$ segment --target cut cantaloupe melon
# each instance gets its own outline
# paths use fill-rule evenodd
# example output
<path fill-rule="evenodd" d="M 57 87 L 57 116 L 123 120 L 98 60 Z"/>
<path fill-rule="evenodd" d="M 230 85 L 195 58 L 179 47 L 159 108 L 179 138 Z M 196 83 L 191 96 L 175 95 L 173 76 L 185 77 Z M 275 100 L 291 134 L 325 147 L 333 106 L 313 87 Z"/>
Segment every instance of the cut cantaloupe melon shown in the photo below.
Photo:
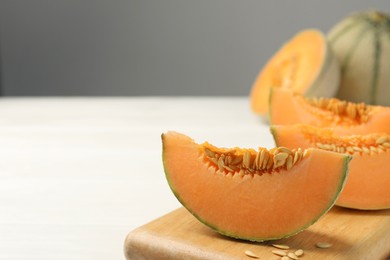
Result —
<path fill-rule="evenodd" d="M 271 126 L 271 131 L 274 137 L 276 145 L 285 146 L 291 149 L 298 147 L 307 148 L 314 147 L 325 150 L 352 155 L 353 158 L 349 166 L 349 176 L 345 186 L 336 204 L 344 207 L 369 210 L 390 208 L 390 165 L 388 161 L 390 157 L 390 135 L 386 134 L 378 134 L 339 136 L 330 128 L 320 128 L 307 125 L 297 124 L 298 125 Z"/>
<path fill-rule="evenodd" d="M 321 31 L 314 29 L 307 29 L 297 34 L 289 41 L 274 55 L 260 72 L 252 87 L 250 95 L 251 99 L 251 107 L 254 112 L 261 115 L 266 115 L 268 111 L 268 104 L 269 92 L 271 88 L 288 88 L 295 92 L 304 94 L 308 96 L 315 96 L 332 97 L 336 94 L 339 84 L 340 72 L 338 60 L 334 56 L 325 37 Z"/>
<path fill-rule="evenodd" d="M 198 144 L 187 136 L 174 132 L 169 132 L 162 135 L 163 149 L 163 162 L 167 180 L 173 192 L 179 201 L 199 220 L 221 234 L 236 238 L 254 241 L 261 241 L 277 239 L 293 235 L 314 223 L 331 208 L 343 187 L 347 177 L 349 156 L 317 149 L 299 150 L 290 150 L 282 147 L 269 150 L 260 147 L 257 152 L 253 149 L 229 148 L 218 148 L 208 143 Z"/>
<path fill-rule="evenodd" d="M 380 133 L 390 133 L 390 107 L 376 106 L 372 106 L 361 103 L 356 103 L 348 102 L 333 98 L 329 99 L 323 98 L 308 98 L 292 92 L 288 90 L 277 89 L 273 89 L 270 95 L 270 123 L 274 125 L 305 124 L 321 127 L 334 127 L 335 134 L 342 135 Z"/>

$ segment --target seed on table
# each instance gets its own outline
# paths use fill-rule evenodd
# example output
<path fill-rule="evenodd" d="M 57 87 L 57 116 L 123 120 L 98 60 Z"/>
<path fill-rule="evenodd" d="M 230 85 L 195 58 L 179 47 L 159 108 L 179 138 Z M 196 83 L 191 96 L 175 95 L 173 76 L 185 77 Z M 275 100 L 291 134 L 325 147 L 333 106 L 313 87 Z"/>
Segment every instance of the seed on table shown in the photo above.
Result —
<path fill-rule="evenodd" d="M 333 245 L 331 243 L 323 242 L 320 242 L 316 243 L 316 245 L 318 248 L 327 249 L 325 248 L 329 248 Z"/>
<path fill-rule="evenodd" d="M 272 250 L 271 252 L 276 255 L 281 256 L 287 256 L 287 253 L 284 251 L 276 249 L 277 250 Z"/>
<path fill-rule="evenodd" d="M 249 250 L 246 250 L 244 253 L 248 256 L 254 258 L 259 258 L 256 254 Z"/>
<path fill-rule="evenodd" d="M 295 251 L 294 254 L 299 257 L 300 255 L 301 257 L 304 253 L 305 252 L 301 249 L 299 249 Z"/>
<path fill-rule="evenodd" d="M 286 250 L 290 248 L 288 245 L 280 244 L 272 244 L 272 246 L 279 249 L 283 249 Z"/>
<path fill-rule="evenodd" d="M 283 260 L 289 260 L 291 259 L 287 256 L 284 256 L 280 259 Z"/>
<path fill-rule="evenodd" d="M 297 257 L 294 253 L 290 252 L 289 254 L 288 252 L 288 257 L 295 260 L 298 260 L 298 255 Z"/>

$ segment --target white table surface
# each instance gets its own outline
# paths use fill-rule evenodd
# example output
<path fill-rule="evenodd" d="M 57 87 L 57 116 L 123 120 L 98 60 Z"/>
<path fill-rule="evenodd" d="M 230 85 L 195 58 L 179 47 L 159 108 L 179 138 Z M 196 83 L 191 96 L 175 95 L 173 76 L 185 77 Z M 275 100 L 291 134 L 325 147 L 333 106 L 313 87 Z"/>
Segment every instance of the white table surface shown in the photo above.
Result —
<path fill-rule="evenodd" d="M 199 142 L 208 141 L 219 146 L 272 147 L 274 143 L 266 125 L 250 111 L 248 98 L 199 98 L 142 97 L 137 98 L 0 98 L 0 259 L 124 259 L 123 243 L 128 232 L 180 206 L 166 183 L 161 160 L 161 133 L 170 130 L 178 131 L 190 136 Z"/>

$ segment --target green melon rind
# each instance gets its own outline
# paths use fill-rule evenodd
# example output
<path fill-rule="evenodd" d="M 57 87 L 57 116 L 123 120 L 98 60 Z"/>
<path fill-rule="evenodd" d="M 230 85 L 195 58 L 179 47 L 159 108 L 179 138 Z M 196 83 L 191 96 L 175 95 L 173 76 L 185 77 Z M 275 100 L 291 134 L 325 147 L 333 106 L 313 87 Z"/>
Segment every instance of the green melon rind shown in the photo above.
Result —
<path fill-rule="evenodd" d="M 218 227 L 214 225 L 209 223 L 205 220 L 200 217 L 190 208 L 186 204 L 175 190 L 170 180 L 169 176 L 169 172 L 166 167 L 166 164 L 164 155 L 165 151 L 164 140 L 164 134 L 161 135 L 163 145 L 162 160 L 166 179 L 170 188 L 174 195 L 181 204 L 199 221 L 213 230 L 222 235 L 236 239 L 249 241 L 256 242 L 261 242 L 280 239 L 290 237 L 297 234 L 306 229 L 315 223 L 323 216 L 333 207 L 341 192 L 346 182 L 348 176 L 349 168 L 349 161 L 353 158 L 349 156 L 345 156 L 344 161 L 344 166 L 342 169 L 341 177 L 341 181 L 338 188 L 334 198 L 330 202 L 330 204 L 326 207 L 322 213 L 306 225 L 302 226 L 302 227 L 287 234 L 281 236 L 275 237 L 243 237 L 230 232 L 222 230 Z"/>
<path fill-rule="evenodd" d="M 324 34 L 320 31 L 319 31 L 323 38 L 325 46 L 325 54 L 324 52 L 325 59 L 319 71 L 314 80 L 311 84 L 307 89 L 303 95 L 310 97 L 325 97 L 330 98 L 335 96 L 338 90 L 339 85 L 341 76 L 340 73 L 340 65 L 338 60 L 335 55 L 329 42 Z"/>
<path fill-rule="evenodd" d="M 357 12 L 346 17 L 337 24 L 329 31 L 327 36 L 339 59 L 342 68 L 341 73 L 341 81 L 339 91 L 336 96 L 339 98 L 354 102 L 364 102 L 373 105 L 390 105 L 389 101 L 383 98 L 390 90 L 386 85 L 389 78 L 386 73 L 381 73 L 382 66 L 388 66 L 388 57 L 390 57 L 388 52 L 383 52 L 384 44 L 388 50 L 390 41 L 383 41 L 381 36 L 390 38 L 390 13 L 374 11 Z M 350 57 L 344 57 L 343 61 L 339 56 L 351 56 L 352 49 L 356 47 L 363 37 L 372 37 L 371 44 L 364 46 L 372 56 L 361 54 L 356 55 L 365 63 L 373 61 L 369 66 L 370 70 L 364 70 L 359 73 L 357 69 L 348 69 L 349 61 Z M 338 49 L 338 42 L 341 38 L 354 38 L 349 51 L 347 49 L 348 55 L 343 51 Z M 378 22 L 372 17 L 375 13 L 380 15 L 382 20 Z M 359 77 L 370 79 L 368 83 L 362 83 L 358 81 Z M 355 38 L 355 33 L 350 29 L 360 29 L 359 35 Z M 344 82 L 345 77 L 350 78 L 351 82 Z M 355 95 L 350 96 L 350 93 L 355 93 Z M 361 65 L 367 67 L 367 64 Z"/>

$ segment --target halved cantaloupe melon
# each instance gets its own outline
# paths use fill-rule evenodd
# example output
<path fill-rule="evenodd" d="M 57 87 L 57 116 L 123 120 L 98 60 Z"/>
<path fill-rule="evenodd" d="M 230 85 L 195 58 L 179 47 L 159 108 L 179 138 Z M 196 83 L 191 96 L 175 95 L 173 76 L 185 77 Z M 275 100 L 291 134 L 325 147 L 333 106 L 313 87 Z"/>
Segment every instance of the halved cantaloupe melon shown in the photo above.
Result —
<path fill-rule="evenodd" d="M 340 136 L 334 133 L 333 129 L 327 128 L 321 128 L 299 124 L 297 125 L 271 126 L 271 131 L 277 145 L 285 146 L 291 149 L 297 147 L 307 148 L 314 147 L 325 150 L 348 154 L 353 156 L 350 166 L 349 176 L 345 186 L 336 204 L 344 207 L 369 210 L 390 208 L 390 165 L 388 161 L 390 157 L 390 135 L 386 134 L 372 134 L 362 135 Z"/>
<path fill-rule="evenodd" d="M 273 56 L 259 73 L 252 87 L 250 95 L 251 99 L 251 107 L 254 112 L 261 115 L 266 115 L 268 111 L 268 101 L 270 88 L 276 87 L 279 88 L 287 88 L 299 93 L 309 96 L 314 96 L 333 97 L 336 93 L 339 85 L 340 73 L 339 65 L 338 61 L 333 54 L 325 37 L 321 31 L 314 29 L 307 29 L 297 34 L 290 40 Z"/>
<path fill-rule="evenodd" d="M 343 135 L 359 134 L 380 133 L 390 133 L 390 107 L 378 106 L 372 106 L 361 103 L 355 103 L 343 101 L 335 98 L 328 99 L 324 98 L 308 98 L 292 92 L 288 90 L 277 89 L 273 89 L 270 95 L 270 122 L 274 125 L 303 124 L 307 124 L 320 127 L 333 127 L 336 134 Z"/>
<path fill-rule="evenodd" d="M 228 148 L 218 148 L 208 143 L 198 144 L 187 136 L 174 132 L 169 132 L 162 135 L 164 168 L 168 182 L 173 192 L 180 202 L 199 220 L 221 234 L 236 238 L 254 241 L 262 241 L 282 238 L 292 235 L 306 228 L 317 220 L 331 208 L 343 187 L 348 171 L 349 156 L 316 149 L 300 150 L 291 150 L 284 148 L 276 148 L 269 150 L 260 147 L 258 152 L 253 149 Z"/>

